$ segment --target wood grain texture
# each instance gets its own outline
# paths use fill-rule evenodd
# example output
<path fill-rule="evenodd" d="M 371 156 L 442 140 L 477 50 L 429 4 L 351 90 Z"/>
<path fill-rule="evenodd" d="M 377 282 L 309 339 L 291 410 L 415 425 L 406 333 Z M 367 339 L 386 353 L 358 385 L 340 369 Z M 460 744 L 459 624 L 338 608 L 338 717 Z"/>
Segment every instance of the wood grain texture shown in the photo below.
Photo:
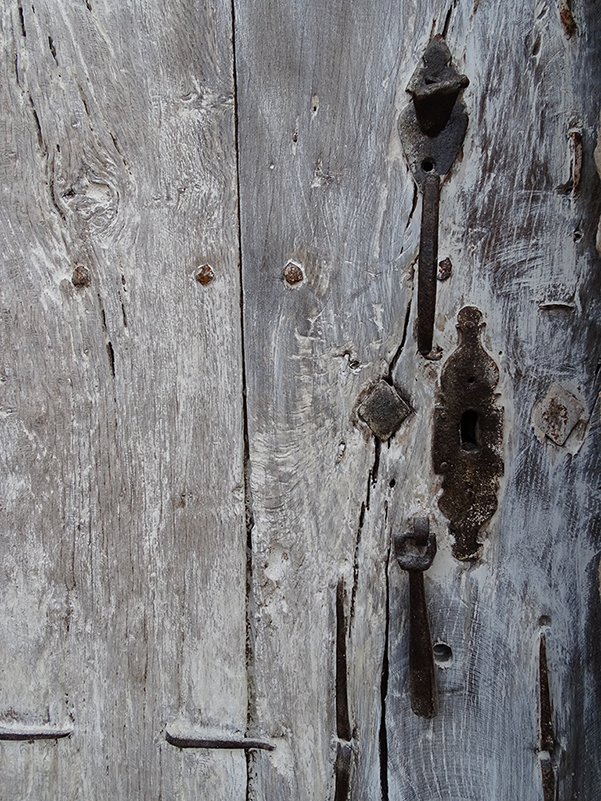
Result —
<path fill-rule="evenodd" d="M 600 555 L 599 435 L 600 269 L 594 240 L 601 209 L 593 155 L 600 119 L 590 89 L 601 81 L 600 5 L 530 0 L 518 7 L 484 0 L 246 2 L 176 3 L 42 0 L 34 5 L 2 4 L 0 30 L 2 68 L 0 278 L 0 571 L 0 799 L 128 799 L 428 801 L 544 801 L 556 786 L 559 799 L 591 799 L 599 793 Z M 482 533 L 482 555 L 471 563 L 456 562 L 431 457 L 432 421 L 441 372 L 457 345 L 456 313 L 469 304 L 484 315 L 483 345 L 499 367 L 498 404 L 505 411 L 498 509 Z M 450 277 L 438 287 L 434 340 L 442 359 L 425 361 L 416 351 L 416 279 L 421 207 L 396 129 L 409 81 L 432 34 L 444 33 L 458 69 L 471 79 L 464 97 L 470 120 L 462 154 L 441 186 L 439 251 Z M 444 646 L 437 670 L 439 715 L 427 721 L 412 714 L 409 696 L 409 582 L 390 550 L 392 533 L 407 530 L 416 516 L 428 516 L 439 547 L 424 584 L 433 642 Z M 356 410 L 381 379 L 393 382 L 412 411 L 389 442 L 378 443 Z M 580 421 L 560 446 L 540 428 L 551 388 L 571 399 Z M 218 748 L 176 748 L 171 742 L 219 744 Z"/>
<path fill-rule="evenodd" d="M 246 766 L 242 752 L 182 751 L 165 742 L 165 726 L 173 723 L 219 727 L 224 737 L 246 729 L 245 586 L 242 391 L 231 12 L 227 3 L 39 2 L 2 4 L 2 97 L 1 169 L 3 193 L 1 235 L 2 381 L 0 391 L 2 480 L 0 674 L 0 718 L 4 727 L 73 727 L 69 739 L 0 744 L 1 799 L 72 799 L 245 798 Z M 203 287 L 193 278 L 198 265 L 209 262 L 216 277 Z"/>
<path fill-rule="evenodd" d="M 236 36 L 246 368 L 254 528 L 252 533 L 255 658 L 254 720 L 268 735 L 281 738 L 280 759 L 257 762 L 251 784 L 257 798 L 333 799 L 336 752 L 335 679 L 336 585 L 343 575 L 347 590 L 349 690 L 354 742 L 352 798 L 380 798 L 380 686 L 386 622 L 386 560 L 389 537 L 385 515 L 371 516 L 369 496 L 376 479 L 377 450 L 368 428 L 358 422 L 355 411 L 363 391 L 388 371 L 390 363 L 403 340 L 406 314 L 411 295 L 410 264 L 415 254 L 404 249 L 405 229 L 415 197 L 403 163 L 389 156 L 395 117 L 396 74 L 406 18 L 389 4 L 310 3 L 299 7 L 258 1 L 236 4 Z M 281 275 L 289 259 L 301 265 L 306 279 L 291 289 Z"/>
<path fill-rule="evenodd" d="M 486 348 L 498 361 L 501 374 L 499 403 L 505 408 L 504 474 L 498 511 L 488 528 L 482 559 L 472 568 L 460 568 L 442 555 L 431 574 L 430 603 L 434 636 L 452 645 L 454 662 L 440 673 L 441 716 L 427 726 L 407 715 L 402 629 L 391 626 L 390 663 L 396 650 L 401 669 L 389 685 L 392 696 L 388 711 L 391 785 L 403 787 L 406 798 L 542 798 L 537 675 L 538 632 L 546 630 L 548 669 L 559 743 L 552 756 L 560 798 L 588 797 L 597 793 L 601 780 L 590 749 L 597 735 L 599 654 L 594 643 L 599 610 L 595 575 L 599 549 L 599 434 L 597 409 L 599 348 L 599 263 L 594 244 L 597 181 L 591 160 L 598 122 L 581 79 L 594 80 L 599 71 L 599 20 L 582 9 L 580 39 L 567 41 L 555 6 L 534 3 L 508 14 L 487 4 L 457 6 L 449 21 L 448 42 L 472 84 L 465 96 L 471 117 L 462 160 L 441 193 L 441 241 L 455 268 L 439 297 L 438 341 L 444 352 L 441 368 L 456 342 L 455 320 L 459 307 L 474 303 L 484 312 Z M 590 420 L 580 451 L 576 436 L 562 448 L 538 435 L 532 423 L 533 409 L 556 381 L 582 401 Z M 573 167 L 569 131 L 576 126 L 582 131 L 584 154 L 579 193 L 558 191 Z M 403 576 L 391 572 L 391 611 L 403 606 Z M 402 355 L 396 376 L 401 384 L 415 374 L 407 353 Z M 431 754 L 422 746 L 431 738 L 442 747 Z M 437 523 L 445 542 L 446 520 Z M 430 399 L 419 404 L 430 416 Z"/>
<path fill-rule="evenodd" d="M 573 6 L 578 33 L 567 38 L 557 3 L 531 1 L 519 7 L 487 2 L 363 3 L 311 2 L 293 7 L 259 0 L 235 4 L 245 339 L 253 511 L 254 694 L 252 715 L 257 729 L 281 740 L 278 760 L 256 762 L 251 780 L 252 798 L 333 798 L 336 751 L 335 595 L 340 575 L 349 591 L 348 688 L 354 738 L 350 798 L 458 801 L 543 799 L 543 787 L 538 678 L 539 640 L 544 631 L 557 744 L 550 758 L 560 798 L 590 798 L 598 792 L 599 684 L 599 432 L 598 395 L 600 266 L 594 243 L 600 205 L 593 159 L 600 110 L 590 102 L 590 88 L 599 78 L 599 3 Z M 466 304 L 479 307 L 486 323 L 482 343 L 500 367 L 499 404 L 504 410 L 503 464 L 498 510 L 484 530 L 482 557 L 471 565 L 453 560 L 447 521 L 437 507 L 441 479 L 431 469 L 431 429 L 440 371 L 457 344 L 456 313 Z M 435 335 L 443 359 L 427 362 L 415 352 L 414 272 L 419 240 L 419 208 L 396 129 L 397 115 L 409 99 L 404 89 L 434 33 L 445 33 L 457 67 L 471 79 L 464 96 L 470 119 L 462 154 L 441 188 L 439 259 L 451 258 L 453 275 L 439 287 Z M 408 579 L 388 555 L 391 531 L 426 513 L 438 535 L 439 552 L 425 582 L 433 640 L 450 646 L 453 656 L 438 669 L 440 714 L 430 722 L 412 715 L 408 695 Z M 370 384 L 390 374 L 415 411 L 388 444 L 378 448 L 354 411 Z M 561 448 L 534 427 L 533 408 L 557 382 L 585 406 L 582 425 Z M 300 266 L 306 279 L 291 289 L 281 277 L 289 259 Z M 575 162 L 573 129 L 582 136 L 582 163 Z"/>

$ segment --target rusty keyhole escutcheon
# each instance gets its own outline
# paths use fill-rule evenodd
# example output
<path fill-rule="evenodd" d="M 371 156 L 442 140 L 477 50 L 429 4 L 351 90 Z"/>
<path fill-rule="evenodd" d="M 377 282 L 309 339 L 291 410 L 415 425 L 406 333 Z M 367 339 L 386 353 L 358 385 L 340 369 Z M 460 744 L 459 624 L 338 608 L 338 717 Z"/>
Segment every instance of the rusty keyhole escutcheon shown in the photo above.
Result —
<path fill-rule="evenodd" d="M 482 314 L 476 307 L 469 306 L 461 309 L 456 317 L 460 343 L 443 367 L 434 418 L 433 447 L 433 462 L 435 473 L 443 475 L 442 492 L 438 506 L 450 522 L 450 530 L 454 537 L 453 554 L 459 561 L 477 558 L 480 547 L 479 534 L 482 526 L 491 518 L 497 507 L 498 477 L 503 474 L 502 446 L 503 409 L 497 405 L 496 387 L 499 379 L 499 370 L 493 359 L 483 348 L 480 338 L 484 324 Z"/>

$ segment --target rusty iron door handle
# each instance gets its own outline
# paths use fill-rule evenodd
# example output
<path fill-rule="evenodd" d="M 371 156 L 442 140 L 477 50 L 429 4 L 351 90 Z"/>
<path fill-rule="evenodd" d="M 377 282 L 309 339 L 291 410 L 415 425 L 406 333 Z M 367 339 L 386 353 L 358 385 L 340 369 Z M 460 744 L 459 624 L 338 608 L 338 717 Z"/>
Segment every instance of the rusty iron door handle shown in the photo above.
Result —
<path fill-rule="evenodd" d="M 415 518 L 413 531 L 395 534 L 394 545 L 395 554 L 401 568 L 409 573 L 410 619 L 409 682 L 411 706 L 414 713 L 421 717 L 430 718 L 436 715 L 438 710 L 438 698 L 434 662 L 426 603 L 423 572 L 431 566 L 436 553 L 436 537 L 430 530 L 428 518 Z M 421 551 L 415 548 L 426 549 Z"/>
<path fill-rule="evenodd" d="M 432 358 L 433 331 L 435 314 L 438 246 L 439 199 L 441 178 L 449 171 L 461 147 L 467 127 L 468 118 L 464 103 L 458 96 L 469 83 L 468 77 L 459 74 L 451 64 L 451 54 L 443 38 L 437 35 L 429 44 L 423 56 L 423 67 L 417 68 L 406 89 L 414 100 L 401 111 L 398 123 L 399 134 L 415 181 L 422 190 L 423 196 L 418 275 L 418 350 L 424 356 Z"/>

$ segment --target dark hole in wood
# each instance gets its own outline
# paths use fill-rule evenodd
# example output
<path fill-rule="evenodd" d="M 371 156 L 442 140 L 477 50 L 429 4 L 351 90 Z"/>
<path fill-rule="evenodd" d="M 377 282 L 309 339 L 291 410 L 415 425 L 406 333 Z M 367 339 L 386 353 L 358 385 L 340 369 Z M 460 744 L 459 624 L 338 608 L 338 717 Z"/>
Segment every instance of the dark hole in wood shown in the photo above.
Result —
<path fill-rule="evenodd" d="M 433 646 L 433 653 L 435 661 L 440 664 L 444 664 L 448 663 L 452 660 L 453 656 L 452 649 L 447 644 L 443 643 L 438 643 Z"/>
<path fill-rule="evenodd" d="M 433 160 L 429 159 L 424 159 L 422 162 L 421 166 L 424 172 L 432 172 L 434 169 L 435 165 Z"/>
<path fill-rule="evenodd" d="M 473 410 L 467 410 L 462 414 L 460 428 L 461 442 L 461 446 L 464 451 L 472 452 L 479 449 L 478 434 L 478 414 Z"/>

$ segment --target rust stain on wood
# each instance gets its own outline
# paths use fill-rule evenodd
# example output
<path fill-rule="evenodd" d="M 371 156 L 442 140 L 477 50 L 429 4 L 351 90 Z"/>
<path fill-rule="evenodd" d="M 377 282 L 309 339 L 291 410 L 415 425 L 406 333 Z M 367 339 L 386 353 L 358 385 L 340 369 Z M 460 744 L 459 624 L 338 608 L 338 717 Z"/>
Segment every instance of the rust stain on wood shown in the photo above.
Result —
<path fill-rule="evenodd" d="M 212 282 L 214 280 L 215 274 L 213 268 L 208 264 L 202 264 L 197 270 L 195 274 L 196 281 L 202 285 L 205 286 Z"/>
<path fill-rule="evenodd" d="M 559 384 L 553 384 L 542 399 L 534 406 L 532 418 L 533 423 L 541 438 L 544 436 L 560 447 L 565 446 L 574 431 L 574 438 L 582 439 L 584 426 L 587 417 L 586 410 L 581 401 Z"/>
<path fill-rule="evenodd" d="M 560 0 L 559 6 L 560 10 L 560 18 L 567 38 L 571 38 L 578 30 L 577 25 L 572 12 L 570 0 Z"/>

